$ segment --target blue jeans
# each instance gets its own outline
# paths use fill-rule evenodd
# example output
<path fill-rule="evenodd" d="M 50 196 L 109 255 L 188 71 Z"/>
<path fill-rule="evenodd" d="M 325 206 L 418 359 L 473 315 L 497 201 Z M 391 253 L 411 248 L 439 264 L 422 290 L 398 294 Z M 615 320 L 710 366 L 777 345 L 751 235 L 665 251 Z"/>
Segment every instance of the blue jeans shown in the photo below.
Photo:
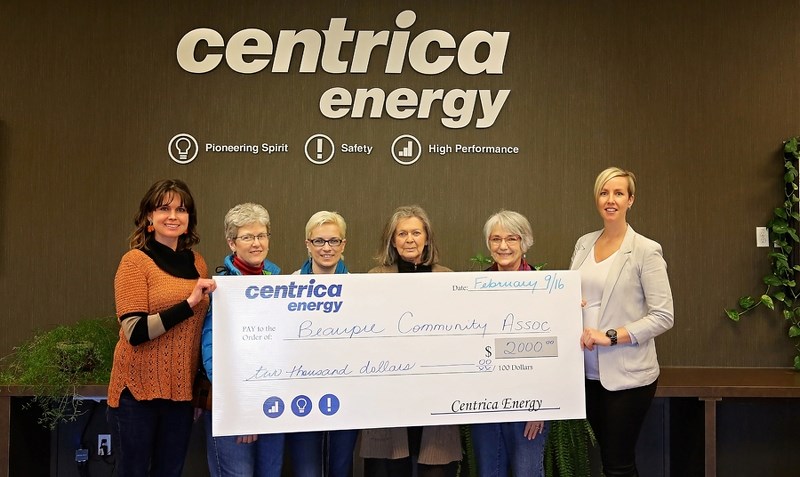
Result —
<path fill-rule="evenodd" d="M 357 440 L 358 430 L 342 430 L 326 432 L 302 432 L 286 434 L 286 442 L 292 461 L 293 476 L 298 477 L 348 477 L 352 475 L 354 449 Z M 323 475 L 323 467 L 327 469 Z M 323 452 L 327 448 L 327 453 Z M 327 456 L 327 466 L 325 461 Z"/>
<path fill-rule="evenodd" d="M 173 401 L 161 399 L 137 401 L 126 388 L 120 396 L 119 408 L 108 407 L 107 418 L 115 445 L 117 477 L 181 477 L 190 438 L 193 421 L 193 409 L 190 402 Z"/>
<path fill-rule="evenodd" d="M 247 444 L 236 442 L 237 436 L 230 436 L 212 437 L 212 411 L 205 411 L 204 414 L 208 462 L 210 475 L 214 477 L 280 477 L 282 469 L 284 442 L 284 434 L 260 434 L 255 442 Z"/>
<path fill-rule="evenodd" d="M 478 476 L 483 477 L 508 477 L 510 468 L 514 477 L 540 477 L 544 476 L 543 462 L 545 443 L 550 428 L 549 423 L 545 423 L 543 433 L 532 440 L 528 440 L 524 435 L 525 422 L 513 422 L 507 423 L 471 424 L 471 431 L 478 469 Z"/>
<path fill-rule="evenodd" d="M 352 474 L 354 450 L 358 434 L 358 430 L 339 430 L 327 432 L 328 442 L 328 477 L 350 477 Z"/>
<path fill-rule="evenodd" d="M 293 474 L 296 477 L 322 477 L 323 473 L 323 432 L 308 432 L 286 433 L 286 444 L 288 448 L 291 459 Z"/>

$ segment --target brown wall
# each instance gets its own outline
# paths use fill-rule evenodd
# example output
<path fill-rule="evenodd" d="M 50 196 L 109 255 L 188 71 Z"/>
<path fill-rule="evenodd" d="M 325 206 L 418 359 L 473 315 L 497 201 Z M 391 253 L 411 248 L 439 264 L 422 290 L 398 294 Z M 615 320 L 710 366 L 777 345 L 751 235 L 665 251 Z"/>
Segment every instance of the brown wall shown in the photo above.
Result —
<path fill-rule="evenodd" d="M 114 312 L 112 282 L 118 260 L 126 249 L 134 210 L 147 187 L 157 178 L 178 177 L 190 184 L 198 203 L 202 241 L 198 247 L 213 268 L 227 251 L 222 236 L 222 217 L 229 207 L 244 200 L 262 202 L 274 218 L 270 258 L 290 273 L 304 260 L 303 227 L 310 214 L 320 209 L 339 210 L 348 221 L 347 263 L 354 272 L 369 269 L 383 222 L 397 205 L 419 202 L 432 216 L 446 266 L 469 269 L 468 257 L 484 250 L 480 227 L 489 214 L 501 208 L 516 209 L 530 218 L 537 238 L 528 260 L 566 268 L 577 236 L 601 226 L 590 193 L 595 175 L 609 164 L 631 169 L 639 176 L 638 200 L 628 219 L 635 229 L 663 244 L 675 297 L 676 327 L 658 340 L 662 365 L 786 366 L 793 354 L 780 317 L 759 311 L 735 326 L 722 313 L 744 293 L 762 293 L 761 278 L 768 270 L 766 250 L 754 247 L 754 227 L 764 225 L 781 200 L 781 141 L 798 132 L 800 37 L 794 33 L 800 12 L 792 1 L 542 2 L 404 2 L 418 14 L 411 33 L 433 28 L 445 29 L 458 38 L 473 30 L 510 31 L 511 37 L 503 76 L 468 76 L 452 69 L 438 76 L 382 74 L 380 60 L 364 75 L 237 73 L 223 67 L 201 76 L 180 70 L 175 58 L 176 43 L 189 29 L 211 26 L 225 36 L 251 26 L 275 33 L 282 29 L 325 29 L 331 17 L 346 17 L 352 29 L 393 29 L 398 9 L 373 1 L 301 2 L 292 10 L 283 2 L 171 2 L 142 8 L 140 2 L 120 2 L 98 9 L 78 3 L 5 1 L 0 4 L 0 297 L 0 354 L 7 353 L 36 329 Z M 446 129 L 439 123 L 440 111 L 434 110 L 431 119 L 325 119 L 318 110 L 319 95 L 332 86 L 398 88 L 512 89 L 511 95 L 493 128 Z M 279 156 L 203 155 L 189 165 L 179 166 L 166 156 L 167 141 L 178 132 L 189 132 L 202 142 L 287 142 L 291 153 Z M 518 145 L 522 152 L 514 156 L 425 154 L 415 166 L 397 166 L 387 154 L 392 140 L 403 133 L 414 134 L 423 143 Z M 338 154 L 325 166 L 313 165 L 302 156 L 304 139 L 320 131 L 343 143 L 369 143 L 377 148 L 371 156 Z"/>

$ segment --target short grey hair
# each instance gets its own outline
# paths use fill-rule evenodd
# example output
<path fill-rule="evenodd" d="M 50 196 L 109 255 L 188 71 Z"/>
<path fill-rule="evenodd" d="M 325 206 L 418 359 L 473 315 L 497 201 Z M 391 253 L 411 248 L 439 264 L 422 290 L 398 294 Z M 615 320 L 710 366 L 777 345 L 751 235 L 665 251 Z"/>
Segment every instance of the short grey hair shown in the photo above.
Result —
<path fill-rule="evenodd" d="M 531 226 L 527 218 L 515 211 L 501 210 L 488 218 L 483 228 L 487 249 L 491 250 L 489 243 L 489 238 L 493 229 L 499 226 L 510 233 L 521 237 L 521 249 L 524 254 L 534 244 L 533 235 Z"/>
<path fill-rule="evenodd" d="M 225 237 L 229 240 L 234 240 L 238 233 L 239 228 L 250 224 L 257 223 L 264 225 L 267 229 L 268 234 L 270 231 L 270 219 L 268 211 L 261 205 L 253 203 L 243 203 L 233 207 L 225 214 L 224 223 Z"/>
<path fill-rule="evenodd" d="M 310 217 L 305 228 L 306 239 L 310 239 L 312 231 L 317 227 L 327 224 L 334 224 L 339 228 L 341 235 L 340 239 L 346 239 L 346 224 L 344 218 L 336 212 L 322 210 L 317 212 Z"/>

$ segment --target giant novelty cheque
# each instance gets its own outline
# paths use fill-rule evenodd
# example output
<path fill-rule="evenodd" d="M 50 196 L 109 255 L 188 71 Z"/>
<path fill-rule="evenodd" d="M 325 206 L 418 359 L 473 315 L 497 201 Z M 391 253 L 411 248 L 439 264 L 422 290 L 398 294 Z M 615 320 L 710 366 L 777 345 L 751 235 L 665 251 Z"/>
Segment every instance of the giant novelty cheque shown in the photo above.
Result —
<path fill-rule="evenodd" d="M 213 435 L 226 435 L 447 424 L 568 419 L 585 418 L 583 356 L 578 343 L 582 330 L 580 282 L 578 271 L 532 271 L 405 274 L 372 274 L 215 277 L 217 288 L 213 295 Z"/>

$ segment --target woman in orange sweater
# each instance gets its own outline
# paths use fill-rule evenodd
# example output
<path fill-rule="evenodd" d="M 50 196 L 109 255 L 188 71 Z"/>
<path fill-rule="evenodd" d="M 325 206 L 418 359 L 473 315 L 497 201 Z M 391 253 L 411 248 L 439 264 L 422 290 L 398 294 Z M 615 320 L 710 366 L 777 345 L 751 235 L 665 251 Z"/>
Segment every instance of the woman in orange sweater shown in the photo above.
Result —
<path fill-rule="evenodd" d="M 120 325 L 120 338 L 116 346 L 108 395 L 108 419 L 116 444 L 118 477 L 181 476 L 193 421 L 193 410 L 191 404 L 193 379 L 198 368 L 201 330 L 209 303 L 208 294 L 214 290 L 215 284 L 208 276 L 206 263 L 202 257 L 190 248 L 200 240 L 196 232 L 197 221 L 193 198 L 186 184 L 179 180 L 161 180 L 152 185 L 143 198 L 134 220 L 135 228 L 130 240 L 131 249 L 121 259 L 114 281 L 116 310 Z"/>

